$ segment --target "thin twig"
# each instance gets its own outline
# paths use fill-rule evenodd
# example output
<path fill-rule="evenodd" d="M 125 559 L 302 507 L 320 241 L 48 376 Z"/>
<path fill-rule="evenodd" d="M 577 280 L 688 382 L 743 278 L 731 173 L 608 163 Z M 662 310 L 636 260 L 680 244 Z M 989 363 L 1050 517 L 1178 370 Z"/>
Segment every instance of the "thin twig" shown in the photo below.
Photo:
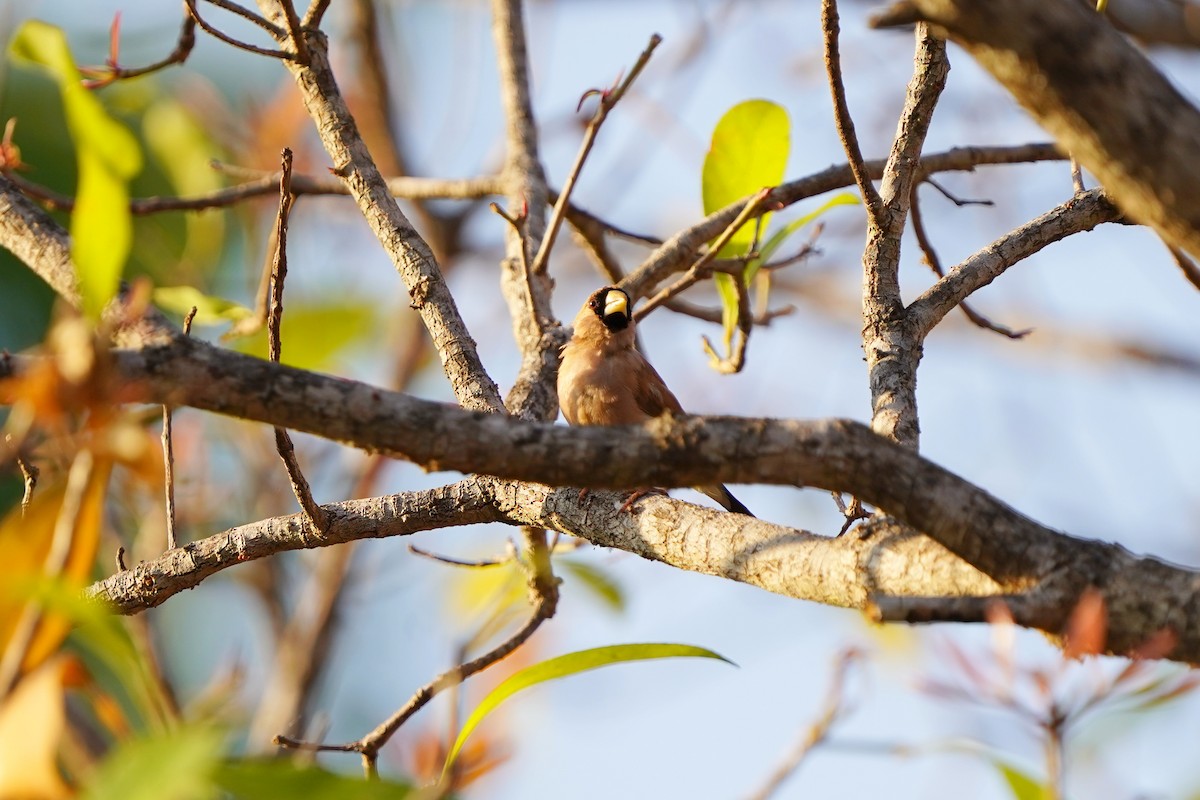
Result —
<path fill-rule="evenodd" d="M 287 25 L 289 38 L 295 47 L 297 59 L 300 63 L 308 63 L 308 49 L 304 37 L 303 27 L 292 0 L 277 0 L 283 10 L 283 15 Z"/>
<path fill-rule="evenodd" d="M 641 73 L 662 39 L 658 34 L 654 34 L 625 79 L 608 90 L 590 90 L 581 98 L 580 103 L 591 93 L 599 94 L 599 103 L 586 129 L 582 143 L 562 189 L 554 205 L 547 228 L 531 267 L 534 274 L 542 274 L 545 270 L 550 253 L 567 210 L 570 198 L 583 166 L 591 151 L 600 129 L 610 112 L 623 97 L 633 82 Z"/>
<path fill-rule="evenodd" d="M 21 514 L 24 518 L 32 501 L 34 491 L 37 485 L 40 473 L 40 469 L 26 459 L 18 452 L 14 457 L 23 479 L 23 493 L 21 503 Z"/>
<path fill-rule="evenodd" d="M 284 51 L 264 48 L 238 40 L 209 25 L 199 14 L 196 5 L 197 0 L 184 0 L 189 12 L 198 25 L 206 32 L 218 39 L 236 48 L 260 55 L 283 60 L 295 60 L 297 55 Z M 260 17 L 251 14 L 242 8 L 242 15 L 269 30 L 274 30 L 277 37 L 283 33 Z M 214 0 L 208 0 L 215 5 L 228 9 L 232 6 L 239 9 L 242 7 Z"/>
<path fill-rule="evenodd" d="M 787 778 L 794 774 L 816 747 L 826 741 L 834 724 L 847 713 L 845 691 L 847 678 L 850 667 L 863 656 L 862 652 L 852 648 L 841 653 L 836 660 L 831 684 L 826 694 L 826 704 L 821 714 L 806 730 L 800 740 L 771 774 L 760 788 L 749 796 L 749 800 L 767 800 L 778 791 Z"/>
<path fill-rule="evenodd" d="M 973 206 L 975 205 L 991 207 L 995 205 L 994 201 L 989 199 L 966 199 L 960 198 L 955 195 L 929 175 L 924 175 L 921 180 L 934 188 L 948 200 L 958 207 Z"/>
<path fill-rule="evenodd" d="M 243 6 L 228 0 L 205 0 L 213 5 L 243 18 L 262 29 L 278 41 L 284 37 L 284 31 L 260 15 Z M 195 0 L 185 0 L 185 2 L 192 2 Z"/>
<path fill-rule="evenodd" d="M 357 741 L 335 745 L 304 742 L 281 736 L 275 737 L 274 742 L 280 746 L 295 749 L 331 752 L 356 752 L 362 755 L 365 772 L 370 776 L 377 775 L 377 759 L 379 751 L 405 722 L 437 695 L 507 657 L 532 636 L 553 611 L 550 601 L 543 601 L 535 609 L 524 625 L 505 641 L 478 657 L 447 670 L 417 690 L 407 703 L 372 731 Z"/>
<path fill-rule="evenodd" d="M 836 126 L 848 159 L 849 164 L 869 215 L 881 228 L 882 200 L 865 169 L 863 156 L 848 107 L 841 69 L 838 39 L 840 27 L 836 0 L 822 0 L 822 26 L 826 65 L 834 108 Z"/>
<path fill-rule="evenodd" d="M 304 18 L 303 23 L 304 27 L 309 28 L 316 28 L 320 26 L 322 19 L 330 4 L 330 0 L 313 0 Z"/>
<path fill-rule="evenodd" d="M 162 408 L 162 426 L 161 439 L 163 451 L 164 463 L 165 516 L 167 549 L 171 550 L 177 548 L 175 502 L 175 487 L 173 467 L 174 463 L 172 427 L 172 408 L 170 404 L 164 404 Z M 183 335 L 190 335 L 191 326 L 198 311 L 197 306 L 192 306 L 183 321 Z"/>
<path fill-rule="evenodd" d="M 924 226 L 918 193 L 918 184 L 913 184 L 910 210 L 913 230 L 924 261 L 939 278 L 944 278 L 945 272 Z M 1015 330 L 992 322 L 974 310 L 964 299 L 959 305 L 966 317 L 978 327 L 989 330 L 1011 339 L 1018 340 L 1031 333 L 1032 329 Z"/>
<path fill-rule="evenodd" d="M 1200 290 L 1200 267 L 1185 253 L 1181 250 L 1168 244 L 1168 248 L 1176 263 L 1183 273 L 1186 279 L 1194 286 Z"/>
<path fill-rule="evenodd" d="M 499 566 L 509 563 L 513 560 L 515 553 L 507 554 L 503 556 L 486 559 L 470 560 L 451 557 L 429 552 L 409 543 L 408 550 L 413 554 L 441 563 L 454 566 L 470 568 L 487 568 Z"/>
<path fill-rule="evenodd" d="M 770 189 L 763 189 L 751 198 L 738 215 L 725 229 L 709 248 L 677 282 L 665 288 L 641 306 L 634 314 L 634 318 L 639 321 L 655 309 L 700 280 L 704 275 L 703 270 L 715 259 L 717 254 L 747 221 L 754 217 L 770 193 Z"/>
<path fill-rule="evenodd" d="M 1086 190 L 1083 179 L 1082 168 L 1077 160 L 1072 157 L 1070 162 L 1072 182 L 1074 193 L 1078 195 L 1084 193 Z"/>
<path fill-rule="evenodd" d="M 287 272 L 287 234 L 289 214 L 294 197 L 290 190 L 292 151 L 285 147 L 282 153 L 282 168 L 280 184 L 280 198 L 276 222 L 276 244 L 272 275 L 270 312 L 267 318 L 269 360 L 278 364 L 281 356 L 281 341 L 280 332 L 283 309 L 283 290 Z M 299 466 L 290 436 L 283 427 L 274 427 L 277 450 L 284 464 L 295 495 L 311 526 L 317 532 L 323 532 L 327 525 L 327 518 L 324 510 L 315 502 L 308 484 Z"/>
<path fill-rule="evenodd" d="M 125 80 L 153 73 L 172 65 L 184 63 L 194 48 L 196 20 L 191 14 L 185 14 L 177 42 L 173 51 L 161 60 L 144 67 L 134 68 L 123 68 L 116 63 L 115 53 L 110 54 L 110 61 L 103 67 L 90 68 L 84 67 L 79 68 L 82 74 L 95 77 L 87 83 L 92 88 L 110 83 L 117 80 Z"/>

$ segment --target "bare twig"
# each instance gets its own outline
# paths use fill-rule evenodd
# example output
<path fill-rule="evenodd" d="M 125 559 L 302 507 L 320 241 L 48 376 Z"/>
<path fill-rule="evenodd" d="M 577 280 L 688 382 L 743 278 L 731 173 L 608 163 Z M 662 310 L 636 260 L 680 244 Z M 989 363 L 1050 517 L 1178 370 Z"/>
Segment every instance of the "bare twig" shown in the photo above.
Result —
<path fill-rule="evenodd" d="M 1089 230 L 1102 223 L 1118 221 L 1123 217 L 1099 188 L 1074 197 L 1037 218 L 1005 235 L 959 264 L 909 305 L 907 312 L 910 325 L 917 336 L 922 339 L 947 314 L 973 292 L 985 286 L 1011 266 L 1018 263 L 1050 244 L 1078 232 Z"/>
<path fill-rule="evenodd" d="M 287 272 L 287 233 L 290 210 L 294 198 L 290 190 L 292 151 L 286 147 L 282 154 L 282 171 L 280 183 L 280 198 L 275 228 L 276 238 L 272 272 L 270 312 L 267 319 L 269 360 L 278 364 L 281 356 L 281 339 L 280 332 L 283 309 L 283 290 Z M 290 436 L 285 428 L 276 426 L 274 430 L 277 449 L 284 464 L 295 495 L 313 530 L 318 533 L 323 532 L 328 524 L 327 514 L 314 500 L 309 486 L 298 463 Z"/>
<path fill-rule="evenodd" d="M 23 479 L 23 493 L 21 503 L 21 510 L 22 518 L 26 515 L 39 479 L 40 469 L 21 455 L 19 451 L 15 455 L 15 460 Z"/>
<path fill-rule="evenodd" d="M 115 52 L 111 53 L 108 63 L 103 67 L 90 68 L 80 67 L 81 73 L 90 77 L 89 85 L 93 87 L 106 84 L 116 80 L 124 80 L 138 77 L 153 73 L 175 64 L 183 64 L 191 54 L 195 44 L 195 35 L 196 19 L 189 14 L 185 14 L 176 45 L 172 52 L 164 58 L 145 67 L 133 68 L 120 67 L 115 58 Z"/>
<path fill-rule="evenodd" d="M 833 102 L 835 121 L 855 182 L 859 189 L 869 216 L 879 224 L 882 210 L 882 201 L 866 170 L 862 153 L 847 103 L 841 69 L 838 39 L 840 27 L 836 0 L 822 0 L 822 26 L 826 65 Z"/>
<path fill-rule="evenodd" d="M 755 216 L 770 194 L 770 189 L 763 189 L 758 192 L 742 209 L 706 251 L 678 281 L 662 290 L 643 304 L 634 314 L 634 318 L 639 321 L 656 308 L 674 297 L 704 277 L 704 271 L 724 246 L 746 222 Z"/>
<path fill-rule="evenodd" d="M 1183 273 L 1184 276 L 1195 288 L 1200 289 L 1200 268 L 1188 255 L 1178 248 L 1167 244 L 1168 248 L 1177 265 Z"/>
<path fill-rule="evenodd" d="M 918 193 L 918 185 L 915 184 L 912 189 L 913 195 L 910 208 L 913 230 L 925 262 L 939 278 L 944 277 L 945 272 L 924 226 Z M 1020 339 L 1031 333 L 1032 329 L 1015 330 L 992 322 L 977 312 L 965 301 L 965 300 L 959 304 L 966 317 L 978 327 L 995 332 L 1010 339 Z"/>
<path fill-rule="evenodd" d="M 427 551 L 410 544 L 407 549 L 415 555 L 449 565 L 470 568 L 487 568 L 499 566 L 511 562 L 515 556 L 515 551 L 508 554 L 487 559 L 479 559 L 471 560 L 445 556 Z"/>
<path fill-rule="evenodd" d="M 531 637 L 554 610 L 552 600 L 543 600 L 533 611 L 526 623 L 512 635 L 491 650 L 476 658 L 451 668 L 417 690 L 407 703 L 380 725 L 357 741 L 334 745 L 302 742 L 288 737 L 278 736 L 274 740 L 277 745 L 288 748 L 318 751 L 355 752 L 362 754 L 364 770 L 368 776 L 377 775 L 377 760 L 379 751 L 403 724 L 437 695 L 461 683 L 468 678 L 507 657 Z"/>
<path fill-rule="evenodd" d="M 694 225 L 678 232 L 656 249 L 621 285 L 635 297 L 645 296 L 672 273 L 685 270 L 703 246 L 722 231 L 744 208 L 751 198 L 747 196 L 709 215 Z M 932 174 L 948 171 L 970 171 L 983 164 L 1011 164 L 1064 159 L 1054 144 L 1029 144 L 1013 147 L 956 148 L 939 153 L 922 156 L 917 172 L 917 179 L 923 179 Z M 855 185 L 852 168 L 847 164 L 830 167 L 817 173 L 779 185 L 772 190 L 769 203 L 759 211 L 775 210 L 777 204 L 785 206 L 837 189 Z M 864 162 L 867 175 L 873 179 L 884 177 L 886 162 L 881 159 Z"/>
<path fill-rule="evenodd" d="M 168 404 L 164 404 L 162 410 L 162 426 L 161 439 L 163 451 L 164 465 L 165 517 L 167 550 L 173 549 L 177 546 L 175 504 L 174 460 L 172 430 L 172 407 Z M 183 335 L 189 335 L 192 323 L 198 311 L 197 307 L 193 306 L 183 319 Z"/>
<path fill-rule="evenodd" d="M 654 34 L 625 79 L 609 90 L 589 90 L 581 99 L 580 104 L 590 94 L 596 94 L 600 98 L 596 109 L 588 124 L 578 153 L 555 203 L 547 228 L 531 267 L 535 275 L 545 271 L 549 255 L 567 210 L 571 194 L 586 160 L 590 153 L 600 129 L 610 112 L 622 98 L 647 64 L 653 53 L 662 40 L 661 36 Z"/>
<path fill-rule="evenodd" d="M 294 46 L 297 59 L 302 63 L 308 63 L 308 50 L 305 41 L 303 27 L 292 0 L 277 0 L 282 8 L 288 31 L 288 37 Z"/>
<path fill-rule="evenodd" d="M 975 205 L 991 207 L 994 206 L 994 201 L 989 199 L 966 199 L 960 198 L 955 195 L 929 175 L 923 175 L 921 182 L 928 184 L 938 191 L 944 197 L 958 207 L 971 206 Z"/>
<path fill-rule="evenodd" d="M 801 738 L 759 789 L 748 796 L 750 800 L 767 800 L 776 793 L 786 780 L 797 771 L 814 749 L 828 738 L 834 724 L 847 713 L 845 691 L 848 674 L 851 666 L 863 657 L 862 652 L 852 648 L 842 652 L 835 661 L 832 681 L 826 693 L 826 703 L 821 715 L 809 726 Z"/>
<path fill-rule="evenodd" d="M 260 55 L 285 60 L 295 60 L 295 54 L 284 51 L 260 47 L 234 38 L 213 27 L 200 16 L 196 6 L 197 0 L 183 0 L 191 16 L 203 30 L 218 39 L 236 48 Z M 228 10 L 239 9 L 245 13 L 239 14 L 269 31 L 274 31 L 274 35 L 279 36 L 278 29 L 263 19 L 234 4 L 209 0 L 213 4 Z"/>
<path fill-rule="evenodd" d="M 316 28 L 320 26 L 322 19 L 330 4 L 330 0 L 313 0 L 305 16 L 303 23 L 306 28 Z"/>

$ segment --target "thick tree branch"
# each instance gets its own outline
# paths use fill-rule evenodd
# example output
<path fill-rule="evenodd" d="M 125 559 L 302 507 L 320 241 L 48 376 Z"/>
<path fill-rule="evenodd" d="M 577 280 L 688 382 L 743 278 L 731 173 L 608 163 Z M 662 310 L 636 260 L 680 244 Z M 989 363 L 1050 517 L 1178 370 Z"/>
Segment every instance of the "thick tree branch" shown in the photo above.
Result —
<path fill-rule="evenodd" d="M 988 284 L 1006 270 L 1049 245 L 1073 234 L 1091 230 L 1102 223 L 1119 221 L 1122 215 L 1108 200 L 1103 190 L 1094 189 L 1071 199 L 1000 238 L 953 268 L 908 307 L 908 321 L 920 341 L 956 306 L 972 293 Z"/>
<path fill-rule="evenodd" d="M 444 527 L 496 521 L 502 518 L 477 479 L 467 479 L 438 489 L 322 505 L 329 524 L 324 532 L 314 537 L 302 513 L 272 518 L 237 527 L 169 551 L 153 561 L 142 562 L 93 585 L 87 594 L 107 601 L 118 613 L 131 614 L 157 605 L 178 592 L 195 587 L 206 578 L 228 567 L 278 553 L 372 538 L 403 535 Z"/>
<path fill-rule="evenodd" d="M 871 429 L 914 449 L 919 445 L 919 428 L 916 392 L 916 375 L 923 350 L 919 338 L 913 337 L 907 323 L 899 282 L 901 239 L 906 223 L 912 186 L 916 184 L 920 155 L 936 104 L 944 88 L 949 70 L 944 41 L 932 35 L 926 26 L 917 26 L 914 68 L 883 177 L 881 188 L 882 206 L 879 213 L 868 218 L 867 236 L 863 256 L 862 343 L 867 365 L 872 410 Z"/>
<path fill-rule="evenodd" d="M 137 400 L 186 405 L 304 431 L 413 461 L 426 468 L 485 473 L 557 486 L 614 487 L 700 485 L 719 481 L 791 484 L 851 493 L 934 539 L 1013 593 L 1053 583 L 1064 598 L 1090 584 L 1104 590 L 1115 620 L 1112 647 L 1119 652 L 1167 624 L 1180 632 L 1182 658 L 1200 660 L 1200 594 L 1195 574 L 1148 559 L 1135 559 L 1119 547 L 1068 537 L 1038 525 L 971 484 L 853 422 L 683 418 L 658 420 L 639 428 L 569 428 L 465 410 L 258 360 L 185 339 L 164 346 L 114 354 L 116 367 Z M 0 378 L 30 363 L 29 358 L 13 357 L 0 362 Z M 236 558 L 239 545 L 233 540 L 230 557 Z M 304 546 L 291 531 L 295 548 Z"/>
<path fill-rule="evenodd" d="M 296 81 L 301 97 L 333 162 L 335 173 L 344 180 L 352 197 L 409 289 L 412 305 L 421 316 L 433 340 L 458 401 L 466 408 L 499 410 L 503 408 L 498 389 L 481 364 L 476 349 L 430 249 L 400 209 L 365 146 L 336 83 L 327 52 L 327 40 L 320 31 L 306 31 L 308 62 L 284 61 Z M 262 0 L 265 13 L 275 6 L 267 0 Z"/>
<path fill-rule="evenodd" d="M 1200 150 L 1200 112 L 1129 42 L 1087 4 L 1070 0 L 1013 0 L 1001 4 L 954 0 L 907 0 L 877 18 L 877 26 L 905 16 L 928 21 L 937 33 L 963 46 L 987 70 L 1055 137 L 1059 144 L 1099 179 L 1111 198 L 1130 218 L 1153 227 L 1171 244 L 1200 257 L 1200 185 L 1186 166 Z"/>

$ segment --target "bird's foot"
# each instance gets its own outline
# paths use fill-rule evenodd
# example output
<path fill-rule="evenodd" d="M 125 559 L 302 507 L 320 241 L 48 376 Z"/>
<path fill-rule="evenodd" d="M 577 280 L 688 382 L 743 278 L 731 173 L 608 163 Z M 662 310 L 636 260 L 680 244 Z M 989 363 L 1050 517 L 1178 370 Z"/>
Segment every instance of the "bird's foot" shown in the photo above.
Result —
<path fill-rule="evenodd" d="M 661 488 L 651 488 L 637 489 L 630 494 L 618 510 L 618 513 L 626 513 L 631 511 L 634 504 L 645 496 L 657 494 L 658 495 L 667 496 L 667 492 Z"/>

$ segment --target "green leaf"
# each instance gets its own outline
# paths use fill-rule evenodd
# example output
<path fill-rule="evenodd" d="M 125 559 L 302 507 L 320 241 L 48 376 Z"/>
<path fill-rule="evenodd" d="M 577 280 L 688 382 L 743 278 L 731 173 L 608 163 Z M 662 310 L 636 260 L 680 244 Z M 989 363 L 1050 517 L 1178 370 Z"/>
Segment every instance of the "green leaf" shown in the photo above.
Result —
<path fill-rule="evenodd" d="M 221 176 L 210 164 L 220 153 L 209 132 L 174 97 L 159 97 L 145 110 L 141 126 L 145 142 L 154 162 L 166 175 L 175 193 L 181 196 L 209 194 L 222 188 Z M 185 246 L 178 260 L 189 265 L 214 263 L 219 256 L 225 237 L 225 214 L 218 209 L 183 215 L 186 228 Z"/>
<path fill-rule="evenodd" d="M 276 800 L 280 798 L 302 798 L 306 800 L 402 800 L 410 795 L 412 787 L 403 783 L 375 780 L 370 781 L 329 772 L 312 765 L 303 765 L 288 760 L 270 759 L 225 762 L 217 768 L 215 778 L 218 786 L 239 800 Z"/>
<path fill-rule="evenodd" d="M 707 215 L 763 188 L 777 185 L 782 181 L 787 163 L 790 145 L 790 124 L 786 110 L 771 101 L 758 99 L 742 102 L 728 110 L 715 127 L 702 172 L 702 188 L 704 211 Z M 754 237 L 754 225 L 745 225 L 717 255 L 722 258 L 735 257 L 747 253 Z M 761 226 L 765 229 L 769 215 L 762 215 Z"/>
<path fill-rule="evenodd" d="M 184 727 L 159 736 L 134 739 L 120 744 L 99 766 L 88 781 L 80 800 L 187 800 L 213 797 L 213 776 L 223 752 L 225 735 L 217 729 L 207 726 Z"/>
<path fill-rule="evenodd" d="M 778 185 L 783 179 L 790 147 L 790 124 L 786 110 L 771 101 L 758 99 L 745 101 L 728 110 L 715 127 L 702 172 L 702 188 L 704 212 L 709 214 L 766 187 Z M 732 275 L 716 274 L 714 283 L 722 303 L 722 318 L 726 351 L 730 350 L 739 315 L 737 288 Z M 771 214 L 764 214 L 753 224 L 744 225 L 719 251 L 718 258 L 733 258 L 747 254 L 753 245 L 757 231 L 766 229 Z"/>
<path fill-rule="evenodd" d="M 625 597 L 622 589 L 608 572 L 590 564 L 572 559 L 564 559 L 557 562 L 564 570 L 575 578 L 613 611 L 622 612 L 625 608 Z"/>
<path fill-rule="evenodd" d="M 1051 795 L 1049 788 L 1032 777 L 1027 773 L 1010 764 L 1000 760 L 993 760 L 993 764 L 1000 772 L 1015 800 L 1043 800 Z"/>
<path fill-rule="evenodd" d="M 62 30 L 43 22 L 30 20 L 24 23 L 12 40 L 11 51 L 14 56 L 44 68 L 58 83 L 69 130 L 75 147 L 79 173 L 75 207 L 70 219 L 71 254 L 78 270 L 79 288 L 85 313 L 92 319 L 98 319 L 101 311 L 117 292 L 121 275 L 132 243 L 132 222 L 130 214 L 128 182 L 142 169 L 142 156 L 137 141 L 125 127 L 110 116 L 96 97 L 84 88 Z"/>
<path fill-rule="evenodd" d="M 198 310 L 194 321 L 198 324 L 216 324 L 226 321 L 236 321 L 251 317 L 253 313 L 252 309 L 222 298 L 209 296 L 190 286 L 157 287 L 153 292 L 154 303 L 163 309 L 185 316 L 193 306 Z"/>
<path fill-rule="evenodd" d="M 759 250 L 759 256 L 751 261 L 747 266 L 745 277 L 747 284 L 751 281 L 761 265 L 768 262 L 789 236 L 821 216 L 834 207 L 846 205 L 860 205 L 860 199 L 856 194 L 842 192 L 829 199 L 815 210 L 795 220 L 780 230 L 775 232 Z"/>
<path fill-rule="evenodd" d="M 299 368 L 313 370 L 327 370 L 336 365 L 333 357 L 343 348 L 353 343 L 363 341 L 370 335 L 379 331 L 381 326 L 377 318 L 377 305 L 367 301 L 328 302 L 319 304 L 309 301 L 301 300 L 285 304 L 281 333 L 283 363 Z M 234 344 L 237 350 L 263 358 L 267 357 L 267 341 L 265 329 Z"/>
<path fill-rule="evenodd" d="M 673 657 L 699 657 L 716 659 L 732 664 L 728 659 L 708 649 L 689 645 L 652 643 L 615 645 L 579 651 L 547 660 L 524 669 L 512 675 L 486 696 L 466 720 L 447 758 L 443 771 L 444 778 L 467 738 L 486 716 L 512 695 L 537 684 L 617 663 Z"/>

